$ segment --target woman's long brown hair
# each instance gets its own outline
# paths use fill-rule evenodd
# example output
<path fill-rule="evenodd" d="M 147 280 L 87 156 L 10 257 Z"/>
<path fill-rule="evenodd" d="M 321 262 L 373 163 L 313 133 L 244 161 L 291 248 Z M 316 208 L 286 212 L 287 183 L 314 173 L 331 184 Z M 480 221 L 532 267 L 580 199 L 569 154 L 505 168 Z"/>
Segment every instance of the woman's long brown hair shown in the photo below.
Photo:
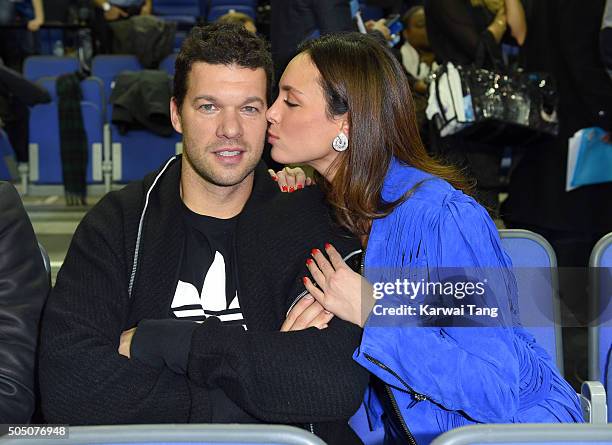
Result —
<path fill-rule="evenodd" d="M 444 164 L 432 158 L 426 151 L 419 135 L 412 97 L 407 78 L 400 64 L 393 55 L 372 37 L 356 33 L 329 35 L 307 42 L 300 47 L 300 51 L 308 54 L 320 73 L 320 81 L 327 103 L 327 112 L 332 117 L 348 113 L 349 131 L 349 148 L 339 155 L 331 167 L 336 172 L 331 184 L 321 181 L 329 202 L 335 210 L 338 222 L 357 235 L 368 235 L 372 219 L 385 217 L 410 196 L 412 190 L 395 202 L 384 202 L 381 195 L 384 180 L 393 156 L 409 165 L 443 179 L 458 189 L 471 193 L 471 185 L 456 168 Z"/>

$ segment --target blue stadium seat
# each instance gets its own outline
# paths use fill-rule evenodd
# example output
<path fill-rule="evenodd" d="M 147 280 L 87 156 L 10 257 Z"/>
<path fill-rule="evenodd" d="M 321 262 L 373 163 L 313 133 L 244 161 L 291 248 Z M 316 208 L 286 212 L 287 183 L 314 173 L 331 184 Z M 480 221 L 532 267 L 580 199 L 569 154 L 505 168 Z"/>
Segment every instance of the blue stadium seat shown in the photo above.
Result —
<path fill-rule="evenodd" d="M 315 435 L 300 428 L 281 425 L 255 425 L 241 424 L 237 425 L 189 424 L 181 425 L 124 425 L 102 426 L 70 426 L 69 436 L 56 439 L 45 439 L 45 445 L 110 445 L 114 444 L 133 445 L 202 445 L 215 444 L 236 445 L 326 445 Z M 14 439 L 3 435 L 0 439 L 0 445 L 22 445 L 24 439 Z"/>
<path fill-rule="evenodd" d="M 102 80 L 96 77 L 87 77 L 81 81 L 82 100 L 93 103 L 98 106 L 98 108 L 104 112 L 105 108 L 104 86 Z M 52 101 L 57 101 L 56 82 L 56 77 L 52 76 L 46 76 L 38 79 L 37 83 L 45 88 L 49 92 Z"/>
<path fill-rule="evenodd" d="M 256 9 L 252 6 L 236 4 L 232 2 L 232 4 L 211 6 L 210 10 L 207 18 L 208 22 L 213 22 L 223 15 L 224 15 L 232 10 L 236 12 L 244 13 L 249 16 L 255 20 L 256 14 Z"/>
<path fill-rule="evenodd" d="M 167 72 L 170 76 L 174 76 L 175 64 L 176 59 L 177 55 L 178 54 L 174 53 L 167 56 L 160 62 L 159 69 Z"/>
<path fill-rule="evenodd" d="M 37 105 L 31 109 L 30 120 L 30 141 L 29 158 L 30 170 L 30 182 L 34 184 L 63 184 L 60 144 L 59 123 L 57 101 L 55 100 L 50 103 Z M 103 115 L 98 106 L 90 102 L 82 101 L 81 108 L 88 145 L 88 159 L 86 180 L 88 184 L 98 183 L 102 181 Z"/>
<path fill-rule="evenodd" d="M 556 256 L 553 249 L 547 241 L 539 235 L 526 230 L 500 230 L 500 235 L 503 247 L 512 260 L 517 281 L 520 313 L 523 326 L 534 335 L 539 345 L 545 349 L 556 363 L 559 370 L 563 375 L 563 353 L 562 346 L 560 301 L 558 295 L 558 281 Z"/>
<path fill-rule="evenodd" d="M 92 65 L 92 75 L 102 80 L 104 87 L 104 91 L 105 103 L 108 105 L 114 79 L 121 71 L 139 71 L 143 69 L 136 56 L 130 55 L 98 55 L 93 58 Z M 106 110 L 107 121 L 110 122 L 111 112 L 111 107 L 107 105 Z"/>
<path fill-rule="evenodd" d="M 23 70 L 24 77 L 31 81 L 35 81 L 43 77 L 56 76 L 73 72 L 78 71 L 80 67 L 79 60 L 75 57 L 40 56 L 31 56 L 25 59 Z"/>
<path fill-rule="evenodd" d="M 599 381 L 605 386 L 608 399 L 608 422 L 612 422 L 612 378 L 610 374 L 612 366 L 612 232 L 602 238 L 593 249 L 590 261 L 590 281 L 589 286 L 591 303 L 594 311 L 589 329 L 589 380 Z"/>
<path fill-rule="evenodd" d="M 112 179 L 114 183 L 125 183 L 141 179 L 148 173 L 157 169 L 171 157 L 182 151 L 181 135 L 175 132 L 169 137 L 161 137 L 148 131 L 140 130 L 129 131 L 124 135 L 119 134 L 116 125 L 110 125 L 110 136 L 112 143 Z"/>
<path fill-rule="evenodd" d="M 116 55 L 112 56 L 95 56 L 92 65 L 92 74 L 102 79 L 104 84 L 107 109 L 106 115 L 108 124 L 106 125 L 104 141 L 104 159 L 112 159 L 112 182 L 124 183 L 142 178 L 145 174 L 156 169 L 166 160 L 180 150 L 180 135 L 176 133 L 169 137 L 161 137 L 147 131 L 129 131 L 125 135 L 121 135 L 115 125 L 110 124 L 112 116 L 112 108 L 109 101 L 113 83 L 116 76 L 123 71 L 139 71 L 143 69 L 135 56 L 125 55 Z"/>
<path fill-rule="evenodd" d="M 195 24 L 198 18 L 205 15 L 201 8 L 201 4 L 200 0 L 153 0 L 153 13 L 157 16 L 164 19 L 175 21 L 179 23 Z"/>
<path fill-rule="evenodd" d="M 43 77 L 37 82 L 48 91 L 52 99 L 51 103 L 36 105 L 31 109 L 30 120 L 30 182 L 34 184 L 59 184 L 63 183 L 60 144 L 58 102 L 55 77 Z M 82 96 L 81 109 L 84 126 L 88 141 L 88 151 L 87 184 L 93 184 L 102 182 L 104 108 L 103 91 L 101 79 L 90 77 L 81 81 Z"/>
<path fill-rule="evenodd" d="M 576 445 L 580 444 L 605 445 L 612 445 L 612 428 L 608 425 L 570 424 L 512 424 L 504 425 L 484 424 L 458 428 L 447 432 L 436 438 L 430 445 L 482 445 L 486 444 L 521 445 Z"/>

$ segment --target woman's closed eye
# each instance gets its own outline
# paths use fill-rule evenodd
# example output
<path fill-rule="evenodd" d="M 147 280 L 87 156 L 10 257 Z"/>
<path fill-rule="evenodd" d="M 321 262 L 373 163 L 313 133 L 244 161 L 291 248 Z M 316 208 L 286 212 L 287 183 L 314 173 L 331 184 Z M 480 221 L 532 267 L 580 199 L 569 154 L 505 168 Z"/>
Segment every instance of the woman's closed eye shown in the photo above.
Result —
<path fill-rule="evenodd" d="M 288 106 L 292 108 L 295 107 L 299 106 L 300 105 L 291 102 L 287 99 L 284 99 L 284 103 Z"/>

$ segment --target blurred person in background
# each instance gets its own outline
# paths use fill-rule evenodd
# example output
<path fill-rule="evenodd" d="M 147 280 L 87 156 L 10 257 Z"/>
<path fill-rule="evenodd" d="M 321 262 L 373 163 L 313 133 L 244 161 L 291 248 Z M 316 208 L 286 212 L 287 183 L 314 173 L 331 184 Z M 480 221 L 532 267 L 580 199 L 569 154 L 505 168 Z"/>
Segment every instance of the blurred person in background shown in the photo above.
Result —
<path fill-rule="evenodd" d="M 415 6 L 407 11 L 402 17 L 402 21 L 404 25 L 403 35 L 404 39 L 404 43 L 400 48 L 403 66 L 410 75 L 416 80 L 414 87 L 419 93 L 427 93 L 427 85 L 426 80 L 429 75 L 437 66 L 435 62 L 435 56 L 431 48 L 427 34 L 425 10 L 423 6 Z"/>
<path fill-rule="evenodd" d="M 566 192 L 568 141 L 580 128 L 599 127 L 609 132 L 612 124 L 612 82 L 602 62 L 599 42 L 605 0 L 578 2 L 571 0 L 538 0 L 526 3 L 530 31 L 523 49 L 526 59 L 526 70 L 530 72 L 550 72 L 556 80 L 559 100 L 558 107 L 559 131 L 558 137 L 527 150 L 512 176 L 509 187 L 509 197 L 502 206 L 502 216 L 507 227 L 529 229 L 544 236 L 554 248 L 559 268 L 560 294 L 563 305 L 564 341 L 566 376 L 577 390 L 586 376 L 586 347 L 587 273 L 590 253 L 597 240 L 612 230 L 612 183 L 589 185 Z M 568 29 L 580 29 L 578 33 L 569 33 Z"/>
<path fill-rule="evenodd" d="M 435 57 L 430 45 L 427 33 L 425 10 L 423 6 L 414 6 L 403 15 L 402 20 L 404 27 L 402 34 L 404 42 L 400 49 L 402 65 L 408 74 L 413 98 L 415 105 L 415 111 L 421 136 L 427 144 L 429 140 L 429 129 L 425 111 L 427 107 L 429 75 L 438 68 Z"/>
<path fill-rule="evenodd" d="M 35 34 L 45 21 L 43 5 L 43 0 L 0 0 L 0 56 L 6 65 L 17 71 L 21 72 L 23 62 L 26 57 L 36 53 L 37 40 Z M 25 25 L 26 29 L 2 28 L 7 25 Z"/>
<path fill-rule="evenodd" d="M 32 32 L 37 31 L 44 22 L 44 13 L 42 0 L 0 0 L 0 25 L 4 25 L 26 21 L 27 29 Z"/>
<path fill-rule="evenodd" d="M 96 48 L 96 53 L 110 53 L 112 49 L 112 33 L 108 23 L 114 21 L 128 18 L 137 15 L 152 15 L 152 0 L 92 0 L 94 7 L 94 12 L 91 25 L 97 39 Z"/>
<path fill-rule="evenodd" d="M 348 0 L 271 0 L 271 45 L 272 55 L 275 67 L 275 78 L 278 79 L 287 64 L 296 53 L 298 45 L 305 39 L 336 32 L 353 30 L 353 23 Z"/>
<path fill-rule="evenodd" d="M 249 15 L 242 13 L 234 11 L 230 11 L 217 19 L 218 23 L 235 23 L 243 25 L 246 30 L 253 33 L 257 33 L 257 29 L 254 21 Z"/>
<path fill-rule="evenodd" d="M 456 65 L 470 65 L 477 62 L 479 54 L 487 54 L 501 62 L 502 58 L 502 40 L 521 46 L 525 41 L 527 34 L 527 25 L 521 0 L 425 0 L 425 14 L 427 18 L 427 34 L 437 62 L 443 64 L 450 62 Z M 432 131 L 432 144 L 434 151 L 456 165 L 464 168 L 477 180 L 477 199 L 495 215 L 498 211 L 498 195 L 500 188 L 499 171 L 503 152 L 503 148 L 466 140 L 460 135 L 438 138 Z M 492 68 L 494 60 L 484 60 L 482 68 Z"/>

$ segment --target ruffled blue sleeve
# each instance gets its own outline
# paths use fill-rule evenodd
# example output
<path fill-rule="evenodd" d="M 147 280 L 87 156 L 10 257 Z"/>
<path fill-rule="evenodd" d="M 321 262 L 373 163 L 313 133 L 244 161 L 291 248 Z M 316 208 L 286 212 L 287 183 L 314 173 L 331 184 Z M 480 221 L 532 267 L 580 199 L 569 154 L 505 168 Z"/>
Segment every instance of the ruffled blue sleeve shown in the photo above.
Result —
<path fill-rule="evenodd" d="M 353 358 L 389 385 L 426 396 L 430 400 L 446 409 L 460 412 L 473 420 L 481 422 L 509 422 L 516 413 L 519 403 L 519 368 L 512 327 L 516 286 L 511 270 L 510 260 L 501 247 L 497 229 L 485 210 L 470 197 L 450 188 L 440 197 L 440 190 L 435 187 L 424 187 L 424 191 L 417 194 L 396 209 L 390 216 L 374 223 L 366 255 L 366 270 L 395 268 L 402 271 L 424 269 L 427 277 L 441 276 L 449 268 L 462 268 L 470 275 L 485 274 L 495 280 L 493 296 L 506 317 L 503 322 L 482 327 L 430 326 L 407 326 L 397 322 L 374 325 L 371 315 L 365 327 L 361 344 Z"/>

